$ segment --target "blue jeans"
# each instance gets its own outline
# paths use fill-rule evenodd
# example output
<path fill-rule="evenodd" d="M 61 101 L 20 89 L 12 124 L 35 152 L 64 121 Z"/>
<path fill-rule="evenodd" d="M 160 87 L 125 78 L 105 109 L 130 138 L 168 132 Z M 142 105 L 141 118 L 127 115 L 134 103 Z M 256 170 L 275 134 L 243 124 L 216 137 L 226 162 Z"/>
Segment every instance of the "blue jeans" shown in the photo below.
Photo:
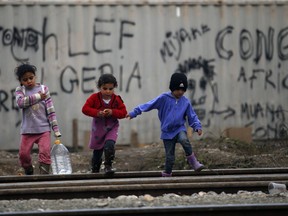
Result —
<path fill-rule="evenodd" d="M 180 133 L 176 135 L 173 139 L 163 139 L 163 143 L 164 143 L 166 157 L 165 164 L 165 173 L 169 173 L 168 174 L 172 173 L 173 166 L 175 161 L 175 149 L 176 143 L 180 143 L 183 148 L 185 152 L 185 155 L 188 156 L 192 154 L 192 147 L 185 131 L 181 131 Z"/>

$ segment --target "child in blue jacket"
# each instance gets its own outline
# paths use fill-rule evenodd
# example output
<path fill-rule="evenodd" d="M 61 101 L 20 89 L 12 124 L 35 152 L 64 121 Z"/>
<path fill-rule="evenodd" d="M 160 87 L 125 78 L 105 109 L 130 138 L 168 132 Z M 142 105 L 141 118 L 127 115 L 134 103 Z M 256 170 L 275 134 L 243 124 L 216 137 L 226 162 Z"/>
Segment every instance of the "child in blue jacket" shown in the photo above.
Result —
<path fill-rule="evenodd" d="M 175 146 L 178 141 L 181 144 L 185 152 L 188 162 L 192 169 L 198 172 L 204 168 L 203 164 L 199 163 L 192 151 L 192 147 L 188 138 L 186 129 L 185 125 L 187 117 L 189 125 L 193 130 L 197 132 L 199 136 L 202 135 L 202 127 L 200 122 L 196 114 L 193 109 L 191 104 L 188 98 L 184 96 L 185 91 L 186 92 L 188 84 L 186 75 L 181 73 L 174 73 L 171 77 L 169 88 L 170 88 L 171 92 L 167 92 L 163 93 L 157 97 L 146 103 L 138 106 L 132 111 L 127 114 L 126 118 L 132 119 L 139 115 L 143 112 L 147 112 L 154 109 L 158 109 L 158 116 L 161 123 L 161 138 L 164 144 L 166 157 L 165 166 L 165 171 L 162 172 L 162 177 L 168 177 L 172 176 L 172 171 L 175 159 Z"/>

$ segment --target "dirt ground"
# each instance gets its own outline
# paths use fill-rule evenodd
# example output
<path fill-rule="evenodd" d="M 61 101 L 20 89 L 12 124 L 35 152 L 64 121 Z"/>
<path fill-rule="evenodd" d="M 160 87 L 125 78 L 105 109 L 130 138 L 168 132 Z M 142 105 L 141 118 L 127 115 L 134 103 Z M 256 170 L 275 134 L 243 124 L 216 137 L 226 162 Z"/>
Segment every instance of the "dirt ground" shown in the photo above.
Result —
<path fill-rule="evenodd" d="M 288 140 L 267 141 L 247 143 L 227 138 L 221 138 L 217 140 L 206 139 L 202 140 L 192 141 L 192 147 L 199 161 L 203 163 L 208 169 L 229 168 L 249 168 L 280 167 L 286 167 L 288 164 Z M 116 156 L 114 164 L 114 168 L 118 171 L 148 171 L 157 170 L 162 171 L 164 166 L 165 157 L 164 148 L 162 143 L 152 143 L 154 144 L 145 145 L 137 148 L 133 147 L 126 147 L 116 148 Z M 19 165 L 17 152 L 0 151 L 0 176 L 11 175 L 19 175 L 23 174 L 23 170 Z M 81 151 L 75 152 L 71 149 L 71 158 L 73 173 L 86 173 L 90 172 L 91 151 Z M 176 158 L 174 168 L 174 170 L 180 170 L 189 169 L 185 157 L 184 152 L 181 146 L 177 143 L 176 150 Z M 33 164 L 35 168 L 35 174 L 38 174 L 37 150 L 32 153 L 33 160 Z"/>

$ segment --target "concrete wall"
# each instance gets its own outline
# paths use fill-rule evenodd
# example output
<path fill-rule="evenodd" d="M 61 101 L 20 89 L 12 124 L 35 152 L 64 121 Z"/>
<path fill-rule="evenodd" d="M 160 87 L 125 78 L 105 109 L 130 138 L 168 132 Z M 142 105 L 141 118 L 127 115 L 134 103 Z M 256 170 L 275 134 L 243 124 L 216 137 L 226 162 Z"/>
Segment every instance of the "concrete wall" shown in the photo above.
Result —
<path fill-rule="evenodd" d="M 168 90 L 169 80 L 172 73 L 178 71 L 185 73 L 189 79 L 189 89 L 186 93 L 203 123 L 204 136 L 220 137 L 227 127 L 252 127 L 252 139 L 267 139 L 280 137 L 286 122 L 288 102 L 287 98 L 288 82 L 287 60 L 288 56 L 288 4 L 285 0 L 280 3 L 232 3 L 226 4 L 189 2 L 164 4 L 156 1 L 152 4 L 138 2 L 137 4 L 116 2 L 112 4 L 52 2 L 44 3 L 14 3 L 0 0 L 0 117 L 1 121 L 0 132 L 0 149 L 18 149 L 20 136 L 21 112 L 16 108 L 14 90 L 18 83 L 14 74 L 14 69 L 21 61 L 28 61 L 38 67 L 38 80 L 49 86 L 55 105 L 64 144 L 71 146 L 73 141 L 72 119 L 78 119 L 78 142 L 80 146 L 86 146 L 85 133 L 90 130 L 91 118 L 84 116 L 81 111 L 82 106 L 89 95 L 96 90 L 96 82 L 102 73 L 113 73 L 118 80 L 119 86 L 116 93 L 121 95 L 128 109 L 147 101 Z M 160 130 L 156 111 L 151 111 L 131 121 L 125 119 L 120 121 L 119 144 L 130 144 L 131 134 L 137 133 L 139 143 L 159 142 Z"/>

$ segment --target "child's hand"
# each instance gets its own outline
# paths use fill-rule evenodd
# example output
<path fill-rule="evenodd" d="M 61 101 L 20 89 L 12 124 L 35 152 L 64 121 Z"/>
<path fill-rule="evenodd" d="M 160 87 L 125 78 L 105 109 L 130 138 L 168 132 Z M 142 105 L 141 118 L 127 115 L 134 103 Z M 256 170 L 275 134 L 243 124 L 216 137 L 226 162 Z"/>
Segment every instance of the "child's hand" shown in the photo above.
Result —
<path fill-rule="evenodd" d="M 103 112 L 104 116 L 107 117 L 112 115 L 112 109 L 104 109 Z"/>
<path fill-rule="evenodd" d="M 124 117 L 126 118 L 130 120 L 131 120 L 131 115 L 130 117 L 129 113 Z"/>
<path fill-rule="evenodd" d="M 200 128 L 197 132 L 200 137 L 202 134 L 202 130 Z"/>
<path fill-rule="evenodd" d="M 42 91 L 37 92 L 40 94 L 41 100 L 44 100 L 46 98 L 46 94 L 41 92 Z"/>
<path fill-rule="evenodd" d="M 99 117 L 104 117 L 104 112 L 103 111 L 99 111 L 97 115 Z"/>
<path fill-rule="evenodd" d="M 56 132 L 54 133 L 56 134 L 54 134 L 56 138 L 60 138 L 61 137 L 61 133 L 58 131 Z"/>
<path fill-rule="evenodd" d="M 111 116 L 113 111 L 111 110 L 113 109 L 104 109 L 103 111 L 99 111 L 97 115 L 99 117 L 106 117 Z"/>

